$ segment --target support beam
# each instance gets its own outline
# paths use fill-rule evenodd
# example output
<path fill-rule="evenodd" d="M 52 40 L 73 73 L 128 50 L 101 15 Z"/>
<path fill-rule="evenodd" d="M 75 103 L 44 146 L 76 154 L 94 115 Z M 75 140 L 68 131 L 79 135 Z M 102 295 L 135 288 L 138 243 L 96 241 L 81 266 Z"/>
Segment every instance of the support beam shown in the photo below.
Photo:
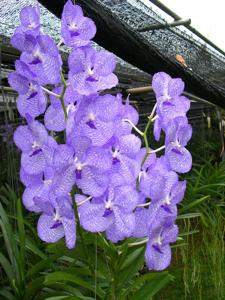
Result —
<path fill-rule="evenodd" d="M 187 19 L 185 20 L 180 20 L 169 23 L 161 24 L 153 24 L 140 28 L 136 29 L 140 32 L 144 32 L 152 30 L 166 29 L 167 28 L 176 27 L 182 25 L 190 25 L 191 21 L 191 19 Z"/>
<path fill-rule="evenodd" d="M 145 86 L 143 87 L 131 88 L 126 90 L 127 93 L 130 94 L 139 94 L 152 92 L 153 90 L 152 86 Z M 190 93 L 184 91 L 183 94 L 184 95 L 188 97 L 193 100 L 202 102 L 212 105 L 214 105 L 213 103 L 208 101 L 208 100 L 198 97 Z"/>

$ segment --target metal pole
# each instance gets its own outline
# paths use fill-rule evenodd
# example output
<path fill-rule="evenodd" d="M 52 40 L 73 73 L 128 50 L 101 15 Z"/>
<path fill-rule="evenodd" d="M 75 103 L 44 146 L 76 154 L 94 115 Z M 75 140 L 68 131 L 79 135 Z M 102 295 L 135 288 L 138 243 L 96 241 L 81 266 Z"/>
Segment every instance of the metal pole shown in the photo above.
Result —
<path fill-rule="evenodd" d="M 180 20 L 169 23 L 161 24 L 155 24 L 149 25 L 139 29 L 136 29 L 140 32 L 143 32 L 153 30 L 164 29 L 172 27 L 174 27 L 187 24 L 189 25 L 191 23 L 191 19 L 186 19 L 188 20 Z"/>

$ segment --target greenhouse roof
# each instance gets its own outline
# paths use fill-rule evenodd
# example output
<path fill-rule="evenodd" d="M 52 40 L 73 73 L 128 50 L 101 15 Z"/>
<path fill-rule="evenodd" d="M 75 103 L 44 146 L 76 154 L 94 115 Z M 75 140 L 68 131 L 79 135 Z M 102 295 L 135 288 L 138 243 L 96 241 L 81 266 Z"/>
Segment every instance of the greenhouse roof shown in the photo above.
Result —
<path fill-rule="evenodd" d="M 178 27 L 168 27 L 161 29 L 145 29 L 152 25 L 165 24 L 165 20 L 161 16 L 148 6 L 144 5 L 141 0 L 76 0 L 76 3 L 80 4 L 86 12 L 96 23 L 98 30 L 95 40 L 101 46 L 113 52 L 119 57 L 146 72 L 150 74 L 163 70 L 176 77 L 182 77 L 186 84 L 186 90 L 202 98 L 219 105 L 225 108 L 225 62 L 224 53 L 205 40 L 189 31 L 187 27 L 184 31 L 184 26 Z M 28 4 L 34 4 L 38 1 L 30 0 L 1 0 L 1 7 L 0 16 L 1 20 L 0 29 L 0 34 L 10 36 L 19 22 L 19 12 L 22 7 Z M 60 17 L 65 0 L 52 1 L 48 0 L 40 0 L 40 2 L 55 14 L 51 13 L 41 5 L 43 31 L 54 37 L 57 42 L 59 40 L 60 24 L 58 17 Z M 175 13 L 173 17 L 177 21 Z M 160 1 L 151 1 L 155 3 Z"/>

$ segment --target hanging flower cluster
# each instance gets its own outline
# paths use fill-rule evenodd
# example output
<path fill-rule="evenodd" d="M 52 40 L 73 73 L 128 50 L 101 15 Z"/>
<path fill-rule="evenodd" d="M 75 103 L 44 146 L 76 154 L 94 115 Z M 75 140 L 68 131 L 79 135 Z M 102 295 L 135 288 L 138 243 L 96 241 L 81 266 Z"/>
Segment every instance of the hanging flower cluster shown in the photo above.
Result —
<path fill-rule="evenodd" d="M 45 242 L 53 243 L 64 237 L 68 248 L 76 247 L 76 221 L 86 230 L 92 232 L 105 232 L 107 238 L 115 243 L 129 237 L 147 237 L 147 245 L 145 255 L 146 263 L 149 269 L 162 270 L 169 265 L 171 258 L 170 243 L 177 241 L 178 227 L 174 224 L 177 216 L 177 204 L 183 199 L 186 186 L 186 181 L 179 181 L 178 173 L 189 172 L 192 162 L 191 155 L 185 147 L 191 136 L 192 130 L 186 117 L 190 104 L 189 100 L 183 96 L 184 84 L 181 79 L 174 79 L 162 72 L 154 74 L 152 84 L 157 102 L 149 118 L 145 131 L 141 132 L 137 127 L 139 116 L 135 108 L 129 104 L 129 99 L 123 104 L 121 94 L 114 96 L 108 94 L 101 96 L 98 92 L 117 86 L 118 80 L 113 73 L 116 63 L 114 55 L 106 51 L 98 51 L 92 47 L 90 41 L 96 33 L 96 27 L 92 20 L 83 16 L 82 8 L 69 0 L 64 7 L 61 24 L 61 32 L 63 43 L 72 48 L 68 61 L 69 71 L 67 80 L 63 77 L 61 59 L 58 48 L 50 37 L 40 31 L 39 7 L 26 6 L 20 13 L 21 24 L 16 30 L 11 40 L 12 45 L 23 52 L 15 64 L 16 70 L 9 75 L 9 84 L 18 92 L 17 107 L 20 115 L 26 119 L 27 125 L 18 126 L 14 134 L 15 145 L 22 151 L 20 177 L 25 189 L 23 196 L 23 204 L 30 211 L 40 214 L 37 227 L 39 237 Z M 154 137 L 159 140 L 162 130 L 165 136 L 165 145 L 155 150 L 150 148 L 147 139 L 149 127 L 154 123 Z M 64 135 L 64 143 L 59 143 L 55 137 L 61 135 L 61 131 Z M 44 113 L 44 124 L 35 119 Z M 74 206 L 78 211 L 79 220 L 75 219 Z M 45 86 L 50 84 L 55 87 L 50 91 Z M 156 156 L 159 151 L 165 151 L 164 155 Z M 132 130 L 136 131 L 140 136 L 133 134 Z M 141 139 L 146 143 L 143 149 Z"/>

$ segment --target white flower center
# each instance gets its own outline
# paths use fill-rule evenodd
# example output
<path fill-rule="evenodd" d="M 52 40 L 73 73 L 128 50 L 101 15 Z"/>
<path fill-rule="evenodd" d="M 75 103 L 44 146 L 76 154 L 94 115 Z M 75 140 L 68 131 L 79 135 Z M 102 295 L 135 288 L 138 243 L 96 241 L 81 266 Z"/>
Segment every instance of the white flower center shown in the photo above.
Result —
<path fill-rule="evenodd" d="M 87 72 L 88 76 L 92 76 L 94 74 L 94 70 L 90 68 L 88 68 Z"/>
<path fill-rule="evenodd" d="M 76 170 L 81 171 L 86 164 L 85 163 L 81 163 L 80 160 L 79 162 L 77 156 L 74 160 L 74 166 Z"/>
<path fill-rule="evenodd" d="M 177 138 L 173 143 L 172 141 L 172 145 L 175 147 L 176 147 L 180 148 L 181 146 L 179 141 L 178 140 Z"/>
<path fill-rule="evenodd" d="M 58 212 L 57 210 L 54 215 L 53 221 L 57 221 L 56 222 L 61 220 L 61 217 L 59 213 Z"/>
<path fill-rule="evenodd" d="M 52 184 L 52 180 L 48 179 L 49 180 L 45 180 L 43 181 L 44 185 L 48 186 Z"/>
<path fill-rule="evenodd" d="M 171 204 L 171 200 L 168 194 L 163 200 L 163 204 L 171 205 L 169 204 Z"/>
<path fill-rule="evenodd" d="M 165 101 L 167 101 L 171 100 L 171 97 L 169 95 L 167 90 L 165 90 L 165 95 L 164 93 Z"/>
<path fill-rule="evenodd" d="M 42 55 L 40 51 L 40 49 L 36 49 L 33 53 L 33 57 L 37 59 L 40 59 L 41 61 Z"/>
<path fill-rule="evenodd" d="M 95 116 L 93 112 L 91 112 L 88 114 L 88 118 L 90 121 L 94 121 L 95 120 Z"/>
<path fill-rule="evenodd" d="M 75 22 L 72 22 L 72 23 L 68 25 L 69 30 L 75 32 L 77 30 L 77 26 Z"/>
<path fill-rule="evenodd" d="M 70 112 L 75 112 L 76 110 L 76 106 L 72 103 L 70 103 L 67 107 L 66 109 L 67 113 L 68 115 L 69 113 Z"/>
<path fill-rule="evenodd" d="M 111 200 L 109 198 L 105 203 L 105 208 L 107 209 L 111 209 L 113 205 Z"/>
<path fill-rule="evenodd" d="M 36 90 L 36 85 L 32 84 L 34 83 L 29 83 L 29 92 L 37 91 Z"/>
<path fill-rule="evenodd" d="M 28 26 L 29 29 L 33 29 L 36 28 L 37 24 L 33 21 L 34 22 L 31 22 Z"/>
<path fill-rule="evenodd" d="M 34 141 L 32 145 L 32 149 L 36 149 L 40 147 L 40 144 L 36 141 Z"/>
<path fill-rule="evenodd" d="M 112 157 L 115 158 L 117 158 L 119 153 L 119 151 L 120 150 L 116 149 L 112 152 Z"/>
<path fill-rule="evenodd" d="M 162 245 L 162 241 L 160 235 L 154 240 L 154 244 Z"/>

